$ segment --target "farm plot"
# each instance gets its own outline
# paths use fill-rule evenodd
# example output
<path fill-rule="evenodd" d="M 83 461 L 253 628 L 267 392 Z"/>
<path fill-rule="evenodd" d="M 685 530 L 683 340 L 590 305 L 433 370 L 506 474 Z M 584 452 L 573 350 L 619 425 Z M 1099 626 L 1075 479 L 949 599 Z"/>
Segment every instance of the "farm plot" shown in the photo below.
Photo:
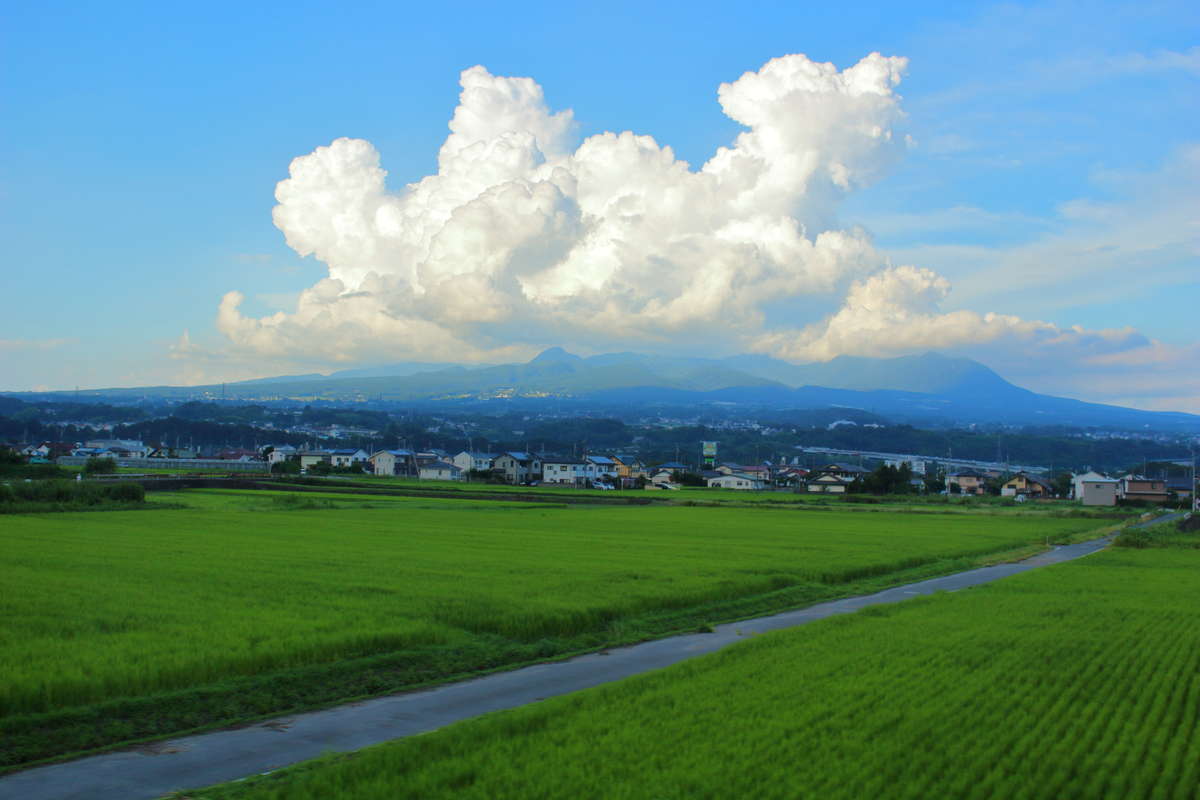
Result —
<path fill-rule="evenodd" d="M 191 795 L 206 800 L 389 797 L 726 797 L 1195 798 L 1200 781 L 1200 620 L 1195 611 L 1200 591 L 1200 551 L 1195 549 L 1115 550 L 957 594 L 934 596 L 774 634 L 651 675 L 450 726 L 437 732 Z"/>
<path fill-rule="evenodd" d="M 796 605 L 964 565 L 963 560 L 1089 529 L 1096 521 L 822 512 L 795 513 L 711 508 L 565 508 L 434 499 L 370 498 L 367 507 L 343 507 L 345 496 L 303 495 L 298 502 L 334 504 L 317 510 L 276 508 L 287 496 L 250 492 L 201 491 L 164 498 L 191 502 L 192 508 L 132 513 L 29 515 L 7 518 L 1 531 L 5 591 L 0 602 L 0 730 L 12 743 L 31 730 L 42 742 L 18 745 L 8 764 L 61 751 L 307 706 L 655 634 L 702 622 Z M 81 739 L 55 728 L 65 713 Z"/>

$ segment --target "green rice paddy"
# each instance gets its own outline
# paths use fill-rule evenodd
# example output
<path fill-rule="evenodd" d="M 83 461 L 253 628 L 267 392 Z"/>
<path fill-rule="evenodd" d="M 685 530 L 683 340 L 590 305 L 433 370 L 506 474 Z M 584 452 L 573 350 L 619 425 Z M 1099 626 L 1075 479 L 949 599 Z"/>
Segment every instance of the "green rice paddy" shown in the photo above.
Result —
<path fill-rule="evenodd" d="M 0 521 L 4 591 L 0 596 L 0 735 L 11 747 L 0 759 L 10 764 L 118 741 L 319 705 L 476 671 L 657 635 L 689 626 L 790 607 L 970 565 L 970 559 L 1095 529 L 1096 519 L 812 511 L 797 513 L 739 508 L 562 506 L 433 498 L 192 490 L 152 496 L 152 500 L 186 507 L 126 512 L 13 515 Z"/>
<path fill-rule="evenodd" d="M 1200 776 L 1200 549 L 1116 549 L 960 593 L 937 595 L 762 636 L 716 654 L 626 681 L 453 725 L 446 729 L 190 795 L 205 800 L 348 800 L 352 798 L 653 798 L 740 797 L 769 798 L 1196 798 Z"/>

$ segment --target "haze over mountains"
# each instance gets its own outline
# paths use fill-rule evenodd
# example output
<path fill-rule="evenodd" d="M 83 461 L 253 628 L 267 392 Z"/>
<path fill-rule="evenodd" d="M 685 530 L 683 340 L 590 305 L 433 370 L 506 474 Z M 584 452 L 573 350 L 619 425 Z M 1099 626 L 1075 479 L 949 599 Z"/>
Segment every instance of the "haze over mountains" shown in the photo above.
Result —
<path fill-rule="evenodd" d="M 896 421 L 923 424 L 996 423 L 1038 425 L 1055 424 L 1174 431 L 1200 431 L 1200 416 L 1174 412 L 1150 412 L 1037 394 L 1012 384 L 979 362 L 932 353 L 894 358 L 839 357 L 823 363 L 794 364 L 762 355 L 742 355 L 719 359 L 666 356 L 624 352 L 582 357 L 553 346 L 526 363 L 480 366 L 409 362 L 320 374 L 282 376 L 221 385 L 92 390 L 85 395 L 117 397 L 134 395 L 170 398 L 221 397 L 246 401 L 279 399 L 406 403 L 421 406 L 513 402 L 566 406 L 573 403 L 594 407 L 736 407 L 812 409 L 843 406 L 872 412 Z"/>

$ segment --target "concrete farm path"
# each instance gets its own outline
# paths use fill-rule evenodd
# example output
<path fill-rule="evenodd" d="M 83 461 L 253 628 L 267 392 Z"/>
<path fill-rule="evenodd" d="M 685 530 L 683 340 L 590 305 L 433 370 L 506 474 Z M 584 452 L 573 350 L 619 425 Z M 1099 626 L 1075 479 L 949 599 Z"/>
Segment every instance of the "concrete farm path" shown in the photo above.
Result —
<path fill-rule="evenodd" d="M 178 790 L 192 789 L 270 771 L 332 752 L 344 752 L 437 729 L 461 720 L 542 700 L 663 668 L 735 644 L 749 635 L 795 627 L 825 618 L 942 591 L 957 591 L 1045 566 L 1074 560 L 1105 548 L 1109 537 L 1072 545 L 1061 546 L 1019 562 L 985 567 L 764 617 L 716 626 L 712 633 L 687 634 L 580 656 L 565 661 L 535 665 L 418 691 L 386 696 L 235 728 L 181 737 L 30 769 L 0 777 L 0 800 L 150 800 Z"/>

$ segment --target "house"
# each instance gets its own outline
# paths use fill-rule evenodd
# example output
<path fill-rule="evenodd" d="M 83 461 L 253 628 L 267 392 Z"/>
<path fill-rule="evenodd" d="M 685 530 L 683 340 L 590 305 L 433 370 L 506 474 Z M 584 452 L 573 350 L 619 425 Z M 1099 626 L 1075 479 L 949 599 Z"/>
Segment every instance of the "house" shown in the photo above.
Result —
<path fill-rule="evenodd" d="M 488 472 L 492 470 L 496 454 L 472 451 L 462 451 L 449 460 L 464 473 L 469 471 Z"/>
<path fill-rule="evenodd" d="M 806 483 L 807 491 L 821 493 L 845 493 L 850 485 L 857 481 L 864 475 L 869 474 L 869 470 L 857 465 L 835 462 L 814 470 L 808 475 Z"/>
<path fill-rule="evenodd" d="M 445 451 L 438 449 L 428 449 L 430 450 L 418 451 L 414 455 L 418 468 L 422 465 L 438 461 L 449 461 L 450 457 Z"/>
<path fill-rule="evenodd" d="M 259 460 L 259 455 L 257 451 L 240 448 L 233 448 L 220 451 L 216 457 L 221 460 L 239 461 L 243 462 Z"/>
<path fill-rule="evenodd" d="M 74 444 L 62 442 L 41 442 L 39 445 L 27 447 L 20 451 L 24 455 L 46 459 L 52 459 L 66 455 L 71 455 L 76 446 Z"/>
<path fill-rule="evenodd" d="M 336 449 L 328 451 L 330 452 L 332 466 L 345 468 L 356 465 L 365 464 L 369 459 L 369 454 L 360 449 L 348 448 L 346 449 Z"/>
<path fill-rule="evenodd" d="M 321 463 L 332 464 L 332 455 L 330 451 L 326 450 L 304 450 L 298 452 L 298 456 L 301 470 L 305 470 Z"/>
<path fill-rule="evenodd" d="M 147 458 L 154 459 L 194 459 L 199 457 L 198 451 L 191 448 L 181 448 L 169 447 L 164 445 L 150 449 Z M 262 460 L 261 457 L 257 457 L 253 460 Z M 292 448 L 293 453 L 296 448 Z M 79 453 L 72 453 L 76 455 Z"/>
<path fill-rule="evenodd" d="M 418 475 L 420 480 L 448 480 L 452 481 L 461 480 L 462 472 L 455 464 L 443 461 L 435 461 L 424 464 L 420 466 Z"/>
<path fill-rule="evenodd" d="M 845 473 L 829 472 L 822 472 L 809 477 L 806 485 L 807 491 L 815 493 L 834 493 L 839 494 L 846 493 L 850 485 L 858 478 Z"/>
<path fill-rule="evenodd" d="M 816 473 L 826 473 L 845 476 L 852 476 L 856 478 L 863 475 L 869 474 L 870 470 L 858 465 L 841 462 L 834 462 L 815 470 Z"/>
<path fill-rule="evenodd" d="M 760 477 L 741 473 L 733 473 L 728 475 L 724 474 L 711 478 L 706 483 L 711 488 L 716 488 L 746 490 L 761 490 L 764 484 Z"/>
<path fill-rule="evenodd" d="M 274 446 L 272 450 L 267 457 L 268 462 L 272 465 L 286 461 L 298 453 L 297 448 L 290 445 L 284 444 L 285 445 Z"/>
<path fill-rule="evenodd" d="M 603 456 L 587 455 L 584 460 L 593 466 L 595 470 L 597 478 L 606 478 L 610 479 L 618 477 L 618 464 L 611 458 Z"/>
<path fill-rule="evenodd" d="M 870 470 L 858 465 L 841 462 L 834 462 L 818 468 L 813 469 L 810 473 L 810 478 L 815 478 L 821 475 L 832 475 L 846 480 L 852 482 L 866 475 L 870 474 Z"/>
<path fill-rule="evenodd" d="M 1077 500 L 1082 499 L 1083 493 L 1083 489 L 1082 484 L 1087 481 L 1095 481 L 1110 480 L 1107 476 L 1101 473 L 1091 470 L 1084 473 L 1072 475 L 1072 497 Z"/>
<path fill-rule="evenodd" d="M 595 465 L 583 459 L 564 457 L 548 457 L 543 462 L 541 479 L 544 483 L 576 485 L 589 485 L 597 476 Z"/>
<path fill-rule="evenodd" d="M 1119 479 L 1117 494 L 1119 499 L 1133 501 L 1143 501 L 1153 503 L 1164 503 L 1169 501 L 1170 497 L 1164 479 L 1151 479 L 1131 474 L 1127 474 Z"/>
<path fill-rule="evenodd" d="M 1073 480 L 1075 496 L 1085 506 L 1115 506 L 1117 499 L 1117 494 L 1120 481 L 1102 476 L 1098 476 L 1098 473 L 1087 473 L 1082 476 L 1078 476 Z M 1096 475 L 1099 477 L 1087 477 L 1087 475 Z"/>
<path fill-rule="evenodd" d="M 650 476 L 649 480 L 653 483 L 659 484 L 664 483 L 674 483 L 675 479 L 675 473 L 680 470 L 670 470 L 661 468 L 653 471 Z"/>
<path fill-rule="evenodd" d="M 627 479 L 633 479 L 639 477 L 647 477 L 645 465 L 635 456 L 624 454 L 612 455 L 612 459 L 616 465 L 618 478 Z"/>
<path fill-rule="evenodd" d="M 146 458 L 152 449 L 139 440 L 91 440 L 84 443 L 84 447 L 95 450 L 107 450 L 122 457 L 139 458 Z"/>
<path fill-rule="evenodd" d="M 1023 472 L 1019 472 L 1001 486 L 1001 495 L 1007 497 L 1025 496 L 1030 497 L 1053 497 L 1053 489 L 1046 481 Z"/>
<path fill-rule="evenodd" d="M 72 456 L 88 458 L 92 457 L 103 458 L 118 458 L 116 453 L 106 449 L 100 449 L 94 448 L 83 447 L 79 448 L 75 448 L 71 453 Z"/>
<path fill-rule="evenodd" d="M 368 460 L 371 466 L 371 471 L 378 476 L 413 476 L 417 474 L 415 455 L 412 450 L 402 449 L 390 449 L 379 451 L 371 455 Z"/>
<path fill-rule="evenodd" d="M 1186 476 L 1178 476 L 1166 478 L 1166 487 L 1169 492 L 1173 492 L 1178 498 L 1185 500 L 1191 499 L 1194 493 L 1194 487 L 1192 479 Z"/>
<path fill-rule="evenodd" d="M 809 471 L 800 467 L 790 466 L 784 468 L 777 473 L 775 479 L 776 483 L 785 486 L 798 487 L 803 485 L 809 476 Z"/>
<path fill-rule="evenodd" d="M 980 472 L 969 469 L 947 474 L 946 479 L 946 493 L 953 493 L 953 487 L 957 486 L 961 494 L 981 495 L 985 494 L 987 476 Z"/>
<path fill-rule="evenodd" d="M 752 476 L 762 481 L 768 480 L 770 475 L 770 468 L 765 466 L 757 465 L 742 465 L 730 463 L 723 463 L 714 469 L 726 475 L 738 474 Z"/>
<path fill-rule="evenodd" d="M 540 458 L 532 454 L 521 451 L 509 451 L 500 454 L 495 460 L 493 470 L 507 482 L 514 485 L 527 483 L 534 480 L 542 480 L 542 464 Z"/>

